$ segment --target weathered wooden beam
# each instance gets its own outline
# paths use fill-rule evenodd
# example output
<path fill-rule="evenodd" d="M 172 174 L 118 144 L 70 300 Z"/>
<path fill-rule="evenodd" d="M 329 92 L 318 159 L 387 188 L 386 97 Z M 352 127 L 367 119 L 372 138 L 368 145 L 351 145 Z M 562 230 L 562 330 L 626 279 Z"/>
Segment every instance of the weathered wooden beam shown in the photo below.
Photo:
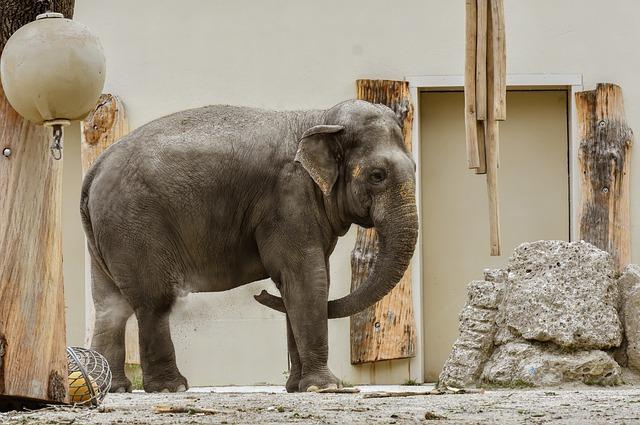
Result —
<path fill-rule="evenodd" d="M 81 143 L 82 171 L 84 175 L 99 155 L 113 143 L 129 132 L 129 127 L 125 107 L 119 98 L 111 94 L 102 94 L 99 99 L 95 108 L 81 123 Z"/>
<path fill-rule="evenodd" d="M 84 175 L 101 153 L 111 145 L 129 132 L 129 127 L 124 104 L 117 96 L 110 94 L 102 94 L 99 99 L 95 108 L 81 123 L 81 151 L 82 171 Z M 127 357 L 125 362 L 140 364 L 137 325 L 137 320 L 133 316 L 127 324 L 125 341 Z M 95 317 L 94 303 L 91 301 L 87 303 L 87 314 L 85 336 L 85 346 L 91 346 Z M 90 296 L 91 286 L 87 285 L 87 292 Z M 88 256 L 85 264 L 90 264 Z"/>
<path fill-rule="evenodd" d="M 351 317 L 351 363 L 356 364 L 368 362 L 406 358 L 415 356 L 416 337 L 411 288 L 411 269 L 409 268 L 395 288 L 375 305 Z M 411 135 L 413 116 L 413 111 L 407 82 L 382 80 L 357 80 L 357 98 L 387 105 L 402 117 L 404 142 L 407 148 L 411 150 Z M 369 274 L 377 251 L 377 237 L 374 229 L 357 228 L 357 241 L 351 257 L 352 273 L 351 291 L 352 291 L 365 281 Z"/>
<path fill-rule="evenodd" d="M 27 399 L 56 402 L 66 402 L 67 390 L 67 371 L 64 302 L 64 289 L 62 269 L 61 201 L 62 161 L 55 161 L 48 150 L 51 134 L 45 128 L 27 122 L 12 109 L 0 88 L 0 149 L 11 155 L 0 157 L 0 220 L 0 328 L 0 404 Z"/>
<path fill-rule="evenodd" d="M 501 256 L 501 240 L 500 219 L 499 206 L 498 183 L 498 156 L 499 124 L 495 119 L 490 119 L 485 122 L 486 148 L 486 164 L 487 162 L 486 175 L 489 212 L 490 253 L 491 256 Z"/>
<path fill-rule="evenodd" d="M 498 121 L 502 121 L 506 120 L 506 46 L 505 33 L 504 10 L 503 0 L 490 0 L 490 19 L 487 19 L 491 26 L 488 32 L 492 35 L 488 41 L 489 45 L 488 49 L 491 53 L 490 57 L 492 64 L 492 79 L 491 86 L 493 92 L 491 102 L 488 102 L 488 108 L 492 109 L 493 118 Z"/>
<path fill-rule="evenodd" d="M 464 86 L 465 108 L 466 147 L 467 157 L 467 166 L 471 169 L 478 169 L 480 166 L 480 157 L 478 147 L 478 137 L 476 107 L 476 59 L 477 37 L 477 0 L 466 0 L 466 34 L 465 57 L 465 77 Z"/>
<path fill-rule="evenodd" d="M 476 121 L 477 140 L 479 161 L 479 165 L 477 169 L 475 169 L 475 174 L 486 174 L 487 170 L 486 157 L 485 129 L 485 121 Z"/>
<path fill-rule="evenodd" d="M 0 86 L 0 202 L 0 408 L 31 405 L 35 402 L 66 402 L 68 389 L 62 260 L 61 192 L 63 161 L 54 161 L 49 150 L 51 132 L 40 126 L 35 126 L 18 115 L 9 104 Z M 27 2 L 16 0 L 0 1 L 2 16 L 0 30 L 0 52 L 12 33 L 35 18 L 37 14 L 43 12 L 42 2 Z M 73 15 L 73 1 L 53 2 L 53 10 L 61 12 L 68 18 Z"/>
<path fill-rule="evenodd" d="M 477 119 L 482 121 L 487 119 L 487 77 L 486 73 L 487 61 L 488 2 L 488 0 L 477 0 L 477 8 L 476 12 L 477 16 L 476 39 L 476 111 Z"/>
<path fill-rule="evenodd" d="M 503 77 L 499 75 L 501 59 L 495 56 L 500 55 L 499 46 L 494 45 L 493 40 L 497 40 L 494 32 L 498 31 L 494 7 L 491 7 L 488 14 L 488 33 L 489 47 L 487 51 L 487 118 L 484 124 L 485 132 L 486 174 L 489 210 L 490 238 L 490 256 L 497 256 L 501 255 L 501 244 L 498 187 L 499 134 L 499 124 L 495 112 L 500 109 L 495 106 L 498 101 L 495 97 L 498 93 L 499 80 Z M 493 4 L 498 0 L 489 0 Z"/>
<path fill-rule="evenodd" d="M 629 180 L 631 153 L 633 134 L 626 121 L 622 91 L 619 86 L 612 84 L 598 84 L 596 90 L 576 93 L 576 102 L 580 139 L 578 159 L 581 181 L 580 238 L 612 254 L 617 270 L 621 271 L 630 261 L 630 184 Z"/>

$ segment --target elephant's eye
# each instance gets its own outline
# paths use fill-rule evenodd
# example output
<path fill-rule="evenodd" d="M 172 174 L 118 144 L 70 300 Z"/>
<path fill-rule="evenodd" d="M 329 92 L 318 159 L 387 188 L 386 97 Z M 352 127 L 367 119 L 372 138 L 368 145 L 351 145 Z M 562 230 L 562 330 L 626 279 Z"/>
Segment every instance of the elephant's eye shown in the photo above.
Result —
<path fill-rule="evenodd" d="M 381 169 L 375 169 L 370 172 L 369 177 L 369 181 L 374 184 L 376 184 L 380 183 L 386 179 L 386 174 L 385 170 Z"/>

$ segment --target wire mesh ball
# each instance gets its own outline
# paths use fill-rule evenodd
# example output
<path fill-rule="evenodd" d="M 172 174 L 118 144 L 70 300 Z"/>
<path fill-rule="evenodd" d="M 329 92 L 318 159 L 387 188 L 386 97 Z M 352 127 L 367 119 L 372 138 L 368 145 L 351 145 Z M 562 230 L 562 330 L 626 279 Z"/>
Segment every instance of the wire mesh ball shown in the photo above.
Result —
<path fill-rule="evenodd" d="M 95 351 L 79 347 L 67 347 L 67 354 L 69 377 L 69 402 L 76 405 L 98 406 L 103 400 L 107 394 L 111 386 L 112 378 L 110 368 L 107 361 L 102 355 Z"/>

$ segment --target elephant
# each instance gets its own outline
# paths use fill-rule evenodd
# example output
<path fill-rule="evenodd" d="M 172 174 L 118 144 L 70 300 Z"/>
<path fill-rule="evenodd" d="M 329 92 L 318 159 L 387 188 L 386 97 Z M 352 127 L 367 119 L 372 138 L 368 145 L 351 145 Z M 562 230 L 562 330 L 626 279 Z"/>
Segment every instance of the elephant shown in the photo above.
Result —
<path fill-rule="evenodd" d="M 86 173 L 81 190 L 81 216 L 90 255 L 95 321 L 92 348 L 104 355 L 112 368 L 112 392 L 131 391 L 131 383 L 124 374 L 126 321 L 134 313 L 138 321 L 143 386 L 146 392 L 186 391 L 189 383 L 177 368 L 168 315 L 177 298 L 189 293 L 222 291 L 271 277 L 282 298 L 264 292 L 255 299 L 286 314 L 287 348 L 292 368 L 285 389 L 290 392 L 342 387 L 341 381 L 328 369 L 328 318 L 348 317 L 379 301 L 399 282 L 412 257 L 419 232 L 415 195 L 415 164 L 403 141 L 401 122 L 389 107 L 358 100 L 348 100 L 325 110 L 297 111 L 276 111 L 224 105 L 207 106 L 175 113 L 143 125 L 106 149 Z M 375 227 L 378 235 L 378 254 L 366 281 L 343 298 L 328 301 L 329 258 L 338 241 L 354 223 L 365 228 Z"/>

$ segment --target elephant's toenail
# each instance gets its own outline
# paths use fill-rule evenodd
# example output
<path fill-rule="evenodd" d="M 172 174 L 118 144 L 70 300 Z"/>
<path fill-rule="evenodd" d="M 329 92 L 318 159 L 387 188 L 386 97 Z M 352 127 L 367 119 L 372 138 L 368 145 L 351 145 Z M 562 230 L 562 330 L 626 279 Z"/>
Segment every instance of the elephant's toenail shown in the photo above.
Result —
<path fill-rule="evenodd" d="M 308 387 L 306 391 L 309 392 L 315 392 L 319 391 L 319 387 L 315 385 L 312 385 Z"/>
<path fill-rule="evenodd" d="M 179 385 L 176 390 L 178 392 L 184 392 L 186 391 L 186 387 L 183 385 Z"/>
<path fill-rule="evenodd" d="M 171 391 L 167 388 L 163 388 L 165 389 L 161 390 L 162 393 L 168 393 Z"/>

